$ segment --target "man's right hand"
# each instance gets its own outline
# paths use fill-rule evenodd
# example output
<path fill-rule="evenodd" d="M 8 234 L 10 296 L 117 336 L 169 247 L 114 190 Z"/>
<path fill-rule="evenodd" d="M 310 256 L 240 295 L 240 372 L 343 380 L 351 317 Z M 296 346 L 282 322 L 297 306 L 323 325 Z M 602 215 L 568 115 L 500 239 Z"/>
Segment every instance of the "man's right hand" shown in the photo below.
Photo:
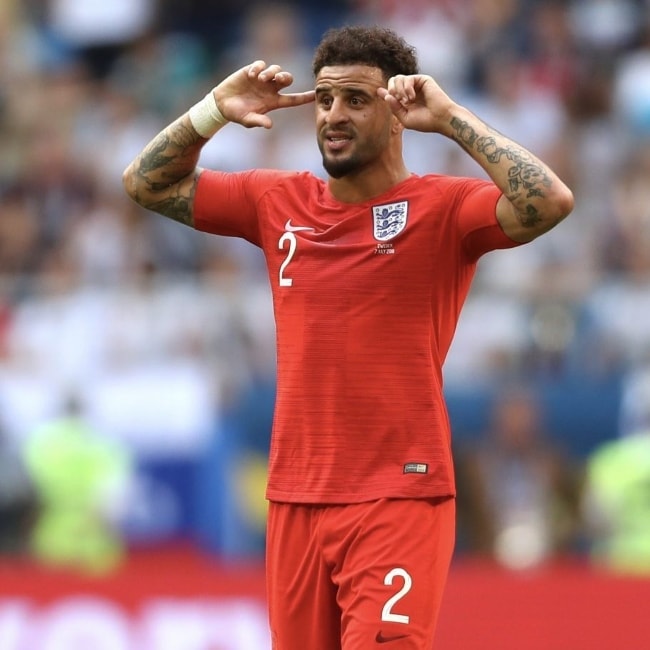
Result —
<path fill-rule="evenodd" d="M 293 75 L 278 65 L 268 65 L 263 61 L 259 60 L 242 68 L 229 76 L 215 87 L 213 91 L 218 108 L 226 119 L 249 128 L 254 127 L 272 128 L 273 121 L 265 114 L 274 109 L 304 105 L 315 100 L 315 91 L 282 94 L 281 91 L 293 84 Z"/>

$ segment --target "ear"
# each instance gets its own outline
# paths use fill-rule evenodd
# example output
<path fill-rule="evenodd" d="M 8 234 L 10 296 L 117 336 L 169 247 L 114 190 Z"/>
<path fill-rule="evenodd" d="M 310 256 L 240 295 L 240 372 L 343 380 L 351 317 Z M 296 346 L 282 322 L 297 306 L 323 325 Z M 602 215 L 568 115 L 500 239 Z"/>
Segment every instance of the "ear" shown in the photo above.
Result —
<path fill-rule="evenodd" d="M 394 135 L 398 135 L 402 133 L 404 129 L 404 126 L 400 120 L 393 114 L 392 118 L 391 127 L 391 133 Z"/>

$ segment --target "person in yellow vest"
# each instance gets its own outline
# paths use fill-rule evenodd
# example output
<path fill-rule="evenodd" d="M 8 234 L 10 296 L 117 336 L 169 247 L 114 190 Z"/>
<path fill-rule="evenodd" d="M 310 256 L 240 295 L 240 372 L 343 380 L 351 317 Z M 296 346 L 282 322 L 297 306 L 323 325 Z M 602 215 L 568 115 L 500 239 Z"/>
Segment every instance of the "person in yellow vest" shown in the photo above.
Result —
<path fill-rule="evenodd" d="M 609 441 L 597 447 L 587 459 L 586 470 L 585 514 L 592 536 L 592 554 L 594 561 L 608 569 L 620 573 L 650 576 L 650 428 Z"/>
<path fill-rule="evenodd" d="M 39 511 L 31 536 L 31 546 L 35 557 L 46 564 L 94 573 L 106 572 L 118 565 L 124 553 L 124 547 L 116 516 L 122 507 L 131 472 L 131 461 L 125 449 L 94 430 L 84 418 L 81 403 L 75 394 L 68 398 L 62 416 L 41 426 L 32 434 L 26 447 L 25 462 L 37 490 L 39 501 Z"/>

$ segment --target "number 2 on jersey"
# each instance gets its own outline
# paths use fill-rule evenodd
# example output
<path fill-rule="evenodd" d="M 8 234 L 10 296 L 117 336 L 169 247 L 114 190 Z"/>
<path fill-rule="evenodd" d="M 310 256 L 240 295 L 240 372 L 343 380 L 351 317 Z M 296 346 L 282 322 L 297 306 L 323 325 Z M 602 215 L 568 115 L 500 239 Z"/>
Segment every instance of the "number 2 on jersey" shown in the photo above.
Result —
<path fill-rule="evenodd" d="M 285 232 L 279 240 L 278 247 L 281 250 L 285 248 L 285 242 L 288 242 L 288 252 L 283 262 L 280 267 L 279 274 L 279 285 L 282 287 L 288 287 L 292 286 L 293 281 L 291 277 L 286 277 L 285 272 L 287 267 L 295 253 L 297 245 L 297 238 L 293 232 Z"/>
<path fill-rule="evenodd" d="M 388 586 L 392 585 L 395 577 L 401 577 L 403 580 L 403 587 L 387 600 L 382 610 L 382 621 L 401 623 L 408 624 L 410 620 L 409 616 L 407 615 L 393 613 L 392 609 L 396 603 L 406 595 L 410 590 L 412 586 L 412 579 L 409 573 L 402 568 L 394 568 L 385 575 L 384 584 Z"/>

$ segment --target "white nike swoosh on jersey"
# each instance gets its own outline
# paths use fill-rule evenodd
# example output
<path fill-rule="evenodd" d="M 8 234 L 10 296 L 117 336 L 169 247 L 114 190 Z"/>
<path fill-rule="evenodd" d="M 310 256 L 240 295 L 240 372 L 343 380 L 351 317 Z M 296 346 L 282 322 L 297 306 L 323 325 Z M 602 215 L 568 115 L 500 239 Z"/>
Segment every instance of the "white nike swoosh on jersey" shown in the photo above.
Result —
<path fill-rule="evenodd" d="M 289 232 L 306 231 L 312 231 L 316 230 L 312 227 L 302 226 L 293 226 L 291 223 L 291 219 L 288 219 L 285 225 L 285 230 Z"/>

